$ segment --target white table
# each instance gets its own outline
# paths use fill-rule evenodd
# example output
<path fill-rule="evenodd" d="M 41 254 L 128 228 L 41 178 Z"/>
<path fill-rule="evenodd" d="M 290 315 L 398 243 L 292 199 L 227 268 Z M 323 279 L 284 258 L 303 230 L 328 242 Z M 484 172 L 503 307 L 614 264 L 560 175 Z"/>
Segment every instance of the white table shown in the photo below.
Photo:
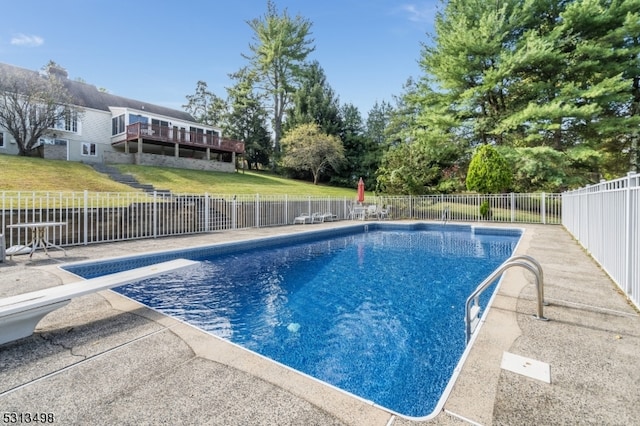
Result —
<path fill-rule="evenodd" d="M 31 258 L 36 249 L 42 248 L 49 258 L 48 248 L 56 248 L 63 251 L 66 257 L 67 253 L 63 248 L 49 241 L 49 229 L 55 227 L 66 226 L 67 222 L 27 222 L 25 223 L 20 223 L 9 225 L 6 228 L 25 228 L 31 230 L 31 240 L 27 246 L 31 248 L 29 257 Z M 7 250 L 7 254 L 9 254 L 11 259 L 12 259 L 14 253 Z"/>

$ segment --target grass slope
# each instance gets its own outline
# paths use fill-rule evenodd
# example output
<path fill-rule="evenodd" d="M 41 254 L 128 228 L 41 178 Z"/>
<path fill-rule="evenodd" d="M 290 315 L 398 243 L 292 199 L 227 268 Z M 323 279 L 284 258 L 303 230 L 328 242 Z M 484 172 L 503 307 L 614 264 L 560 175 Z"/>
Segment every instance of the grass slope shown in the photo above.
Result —
<path fill-rule="evenodd" d="M 81 163 L 58 160 L 46 160 L 39 158 L 32 158 L 7 155 L 0 155 L 0 174 L 2 178 L 0 184 L 0 191 L 81 191 L 86 190 L 94 192 L 131 192 L 135 190 L 129 186 L 112 181 L 102 174 L 96 172 L 89 166 Z"/>
<path fill-rule="evenodd" d="M 307 182 L 283 178 L 267 172 L 246 171 L 237 173 L 209 172 L 173 168 L 125 165 L 116 166 L 123 172 L 135 176 L 138 181 L 152 184 L 158 189 L 168 189 L 177 193 L 242 194 L 263 194 L 276 195 L 280 194 L 343 197 L 354 197 L 356 190 L 321 185 L 317 185 Z"/>
<path fill-rule="evenodd" d="M 131 174 L 142 183 L 151 184 L 158 189 L 168 189 L 175 193 L 244 194 L 253 194 L 276 195 L 280 194 L 341 197 L 355 198 L 356 189 L 341 188 L 319 185 L 280 177 L 264 172 L 227 173 L 199 171 L 161 167 L 117 165 L 122 172 Z M 136 192 L 133 188 L 110 180 L 107 176 L 97 172 L 90 167 L 82 163 L 5 155 L 0 155 L 0 174 L 2 178 L 0 185 L 0 191 L 81 191 L 86 190 L 94 192 Z"/>

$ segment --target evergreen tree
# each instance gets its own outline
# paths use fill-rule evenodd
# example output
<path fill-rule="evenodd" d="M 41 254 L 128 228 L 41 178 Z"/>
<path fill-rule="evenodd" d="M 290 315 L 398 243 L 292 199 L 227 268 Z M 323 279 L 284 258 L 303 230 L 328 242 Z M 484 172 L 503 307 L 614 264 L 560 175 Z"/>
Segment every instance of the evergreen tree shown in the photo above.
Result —
<path fill-rule="evenodd" d="M 450 0 L 436 18 L 434 43 L 424 46 L 420 63 L 425 74 L 412 93 L 406 95 L 406 102 L 417 108 L 411 141 L 433 145 L 454 144 L 468 152 L 475 146 L 490 143 L 499 146 L 526 147 L 549 147 L 563 154 L 566 171 L 563 184 L 557 185 L 557 173 L 549 182 L 538 181 L 538 188 L 563 187 L 622 173 L 624 168 L 635 168 L 638 160 L 638 133 L 640 105 L 640 0 L 523 0 L 489 0 L 482 2 L 467 0 Z M 458 165 L 464 166 L 464 155 Z"/>
<path fill-rule="evenodd" d="M 275 155 L 279 154 L 284 114 L 291 101 L 292 96 L 296 89 L 301 68 L 309 54 L 315 49 L 312 45 L 314 40 L 309 38 L 311 26 L 311 22 L 299 16 L 294 18 L 290 17 L 286 10 L 279 14 L 274 3 L 270 0 L 267 3 L 267 13 L 261 18 L 257 18 L 247 22 L 254 32 L 254 43 L 249 45 L 252 55 L 246 57 L 250 62 L 250 67 L 257 77 L 257 89 L 271 98 L 272 129 L 273 130 Z"/>
<path fill-rule="evenodd" d="M 201 80 L 197 82 L 195 94 L 186 96 L 188 103 L 182 106 L 186 111 L 194 117 L 198 122 L 209 125 L 222 127 L 224 124 L 224 118 L 227 112 L 227 106 L 224 100 L 208 90 L 207 82 Z"/>
<path fill-rule="evenodd" d="M 333 90 L 326 81 L 326 77 L 323 70 L 317 61 L 313 61 L 309 66 L 305 67 L 302 71 L 300 79 L 300 86 L 293 95 L 291 106 L 287 111 L 286 118 L 283 128 L 285 134 L 290 129 L 295 128 L 302 124 L 314 123 L 320 126 L 321 130 L 326 133 L 332 135 L 338 135 L 341 127 L 341 120 L 339 112 L 339 102 Z"/>
<path fill-rule="evenodd" d="M 358 108 L 351 104 L 345 104 L 340 108 L 341 126 L 341 130 L 339 136 L 343 144 L 345 157 L 345 161 L 339 171 L 331 177 L 330 183 L 339 186 L 356 188 L 360 176 L 367 182 L 373 174 L 377 167 L 377 163 L 371 163 L 370 158 L 371 148 L 373 148 L 371 141 L 364 134 L 364 126 L 362 117 Z"/>
<path fill-rule="evenodd" d="M 264 166 L 268 165 L 272 150 L 270 134 L 268 128 L 268 115 L 263 106 L 263 100 L 259 94 L 253 91 L 254 80 L 255 76 L 248 69 L 244 68 L 230 76 L 236 81 L 232 87 L 227 89 L 230 112 L 226 120 L 225 134 L 234 139 L 242 139 L 245 143 L 245 156 L 249 169 L 253 168 L 258 170 L 260 165 Z"/>

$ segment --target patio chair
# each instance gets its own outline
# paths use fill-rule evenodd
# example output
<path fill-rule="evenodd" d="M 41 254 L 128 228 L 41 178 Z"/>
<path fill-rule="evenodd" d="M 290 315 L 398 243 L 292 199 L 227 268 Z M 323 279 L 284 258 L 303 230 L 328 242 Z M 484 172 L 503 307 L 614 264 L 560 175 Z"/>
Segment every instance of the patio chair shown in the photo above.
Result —
<path fill-rule="evenodd" d="M 366 212 L 365 214 L 367 219 L 370 218 L 374 218 L 379 219 L 378 210 L 377 206 L 375 205 L 371 205 L 367 207 Z"/>
<path fill-rule="evenodd" d="M 337 215 L 330 212 L 325 212 L 324 214 L 323 212 L 324 221 L 334 221 L 338 220 L 338 216 Z"/>
<path fill-rule="evenodd" d="M 381 220 L 385 220 L 390 218 L 389 215 L 389 211 L 388 209 L 383 207 L 384 208 L 378 208 L 378 218 Z"/>
<path fill-rule="evenodd" d="M 311 219 L 311 223 L 323 223 L 325 219 L 324 215 L 323 213 L 315 212 L 317 213 L 313 213 Z"/>
<path fill-rule="evenodd" d="M 366 215 L 366 208 L 360 205 L 350 205 L 349 208 L 348 218 L 352 220 L 364 220 Z"/>
<path fill-rule="evenodd" d="M 307 213 L 301 213 L 300 215 L 294 218 L 293 224 L 303 224 L 312 223 L 312 217 Z"/>

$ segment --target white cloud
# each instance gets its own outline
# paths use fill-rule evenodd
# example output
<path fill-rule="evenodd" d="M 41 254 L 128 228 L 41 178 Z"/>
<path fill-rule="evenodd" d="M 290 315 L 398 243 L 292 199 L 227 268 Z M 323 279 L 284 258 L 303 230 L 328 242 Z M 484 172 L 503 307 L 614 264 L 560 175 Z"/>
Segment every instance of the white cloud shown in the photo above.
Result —
<path fill-rule="evenodd" d="M 18 34 L 11 38 L 10 44 L 18 46 L 35 47 L 42 45 L 44 42 L 44 38 L 34 35 Z"/>
<path fill-rule="evenodd" d="M 412 4 L 404 4 L 400 7 L 404 12 L 408 14 L 409 20 L 413 22 L 426 22 L 431 23 L 433 22 L 436 11 L 435 5 L 431 1 L 430 3 L 420 5 Z"/>

